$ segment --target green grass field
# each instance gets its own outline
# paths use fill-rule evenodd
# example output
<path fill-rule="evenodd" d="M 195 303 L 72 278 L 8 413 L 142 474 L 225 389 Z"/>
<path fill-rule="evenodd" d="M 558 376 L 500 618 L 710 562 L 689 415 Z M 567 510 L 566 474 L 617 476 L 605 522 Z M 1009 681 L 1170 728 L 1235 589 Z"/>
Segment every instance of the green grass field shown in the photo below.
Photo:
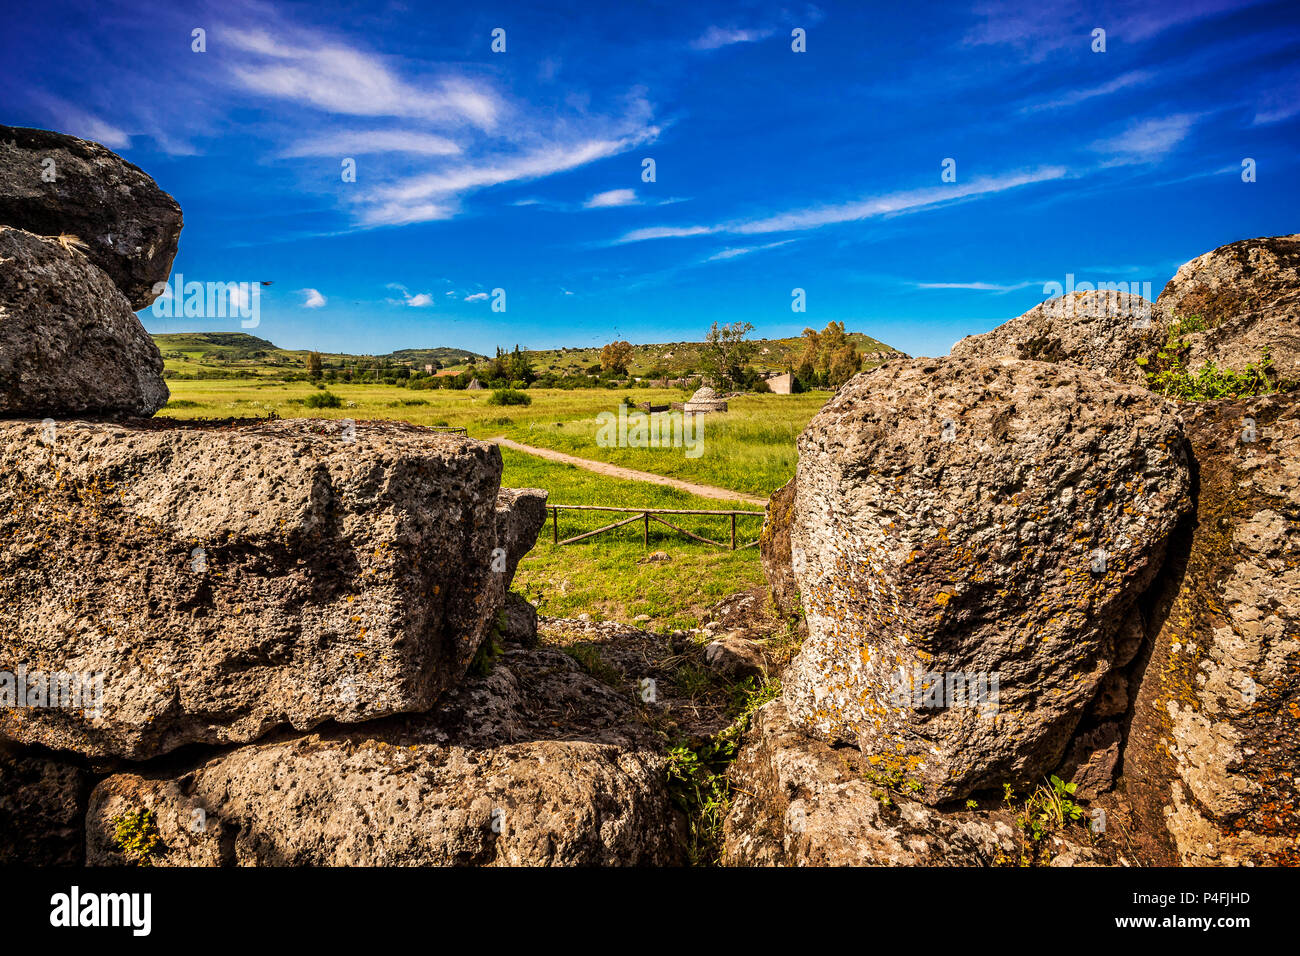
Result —
<path fill-rule="evenodd" d="M 344 401 L 337 409 L 306 409 L 300 401 L 319 391 L 307 382 L 287 383 L 246 380 L 171 380 L 172 401 L 162 414 L 179 418 L 264 417 L 273 411 L 282 417 L 319 417 L 365 419 L 399 419 L 422 425 L 443 424 L 466 426 L 470 437 L 482 439 L 504 436 L 525 444 L 762 497 L 770 495 L 794 474 L 797 458 L 794 439 L 829 396 L 825 391 L 793 395 L 747 395 L 731 400 L 729 411 L 704 417 L 702 454 L 688 458 L 681 448 L 604 448 L 597 444 L 598 413 L 615 410 L 624 395 L 658 404 L 684 400 L 680 390 L 638 389 L 627 391 L 530 389 L 531 406 L 492 406 L 485 391 L 413 390 L 383 385 L 331 385 L 329 391 Z"/>
<path fill-rule="evenodd" d="M 414 390 L 382 385 L 336 385 L 329 389 L 344 402 L 340 409 L 307 408 L 300 402 L 320 391 L 308 383 L 272 383 L 254 380 L 171 380 L 172 400 L 161 415 L 184 419 L 267 416 L 405 420 L 419 425 L 465 425 L 471 438 L 511 437 L 519 442 L 645 471 L 765 497 L 794 475 L 796 460 L 795 438 L 830 395 L 824 392 L 790 396 L 752 395 L 732 400 L 729 411 L 705 418 L 702 455 L 691 459 L 680 449 L 603 448 L 596 444 L 597 414 L 615 410 L 624 393 L 604 390 L 528 390 L 532 405 L 492 406 L 486 391 Z M 520 564 L 515 586 L 549 616 L 572 616 L 587 611 L 593 618 L 630 622 L 639 615 L 650 615 L 646 629 L 688 628 L 702 624 L 706 609 L 728 595 L 763 583 L 757 547 L 734 552 L 701 544 L 652 522 L 649 551 L 665 551 L 672 560 L 639 564 L 647 555 L 640 521 L 586 541 L 556 548 L 549 522 L 531 553 Z M 645 482 L 621 480 L 503 448 L 504 486 L 544 488 L 555 503 L 712 510 L 758 510 Z M 567 538 L 626 517 L 611 513 L 560 512 L 560 537 Z M 724 517 L 686 516 L 669 520 L 699 535 L 727 542 L 731 521 Z M 638 401 L 665 403 L 683 400 L 676 390 L 637 389 L 629 394 Z M 739 518 L 737 540 L 743 543 L 756 539 L 762 520 Z"/>
<path fill-rule="evenodd" d="M 651 522 L 649 551 L 643 543 L 644 525 L 639 521 L 582 542 L 556 547 L 552 542 L 552 528 L 549 519 L 534 548 L 519 566 L 514 586 L 548 616 L 569 616 L 590 612 L 594 620 L 609 619 L 630 623 L 639 615 L 650 615 L 651 621 L 641 625 L 654 630 L 689 628 L 705 623 L 705 611 L 725 596 L 763 583 L 757 548 L 733 551 L 708 547 Z M 507 486 L 546 488 L 552 501 L 567 504 L 610 504 L 633 508 L 717 509 L 726 505 L 653 484 L 609 478 L 569 465 L 553 463 L 522 453 L 503 448 L 504 481 Z M 558 529 L 562 540 L 630 516 L 616 513 L 560 512 Z M 668 520 L 693 532 L 725 543 L 730 535 L 730 518 L 701 516 L 669 516 Z M 742 544 L 757 538 L 762 518 L 737 518 L 737 539 Z M 664 551 L 672 559 L 665 562 L 645 562 L 648 552 Z"/>

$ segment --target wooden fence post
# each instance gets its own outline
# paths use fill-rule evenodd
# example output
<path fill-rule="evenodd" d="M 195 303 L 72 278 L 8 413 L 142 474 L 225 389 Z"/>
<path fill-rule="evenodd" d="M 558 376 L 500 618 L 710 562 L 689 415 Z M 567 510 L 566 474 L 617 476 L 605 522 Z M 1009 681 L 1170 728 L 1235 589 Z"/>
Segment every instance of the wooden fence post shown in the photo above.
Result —
<path fill-rule="evenodd" d="M 731 515 L 731 535 L 730 548 L 733 552 L 736 548 L 736 515 L 733 511 Z"/>
<path fill-rule="evenodd" d="M 552 509 L 553 523 L 553 541 L 557 546 L 559 541 L 558 530 L 558 508 L 554 507 Z"/>
<path fill-rule="evenodd" d="M 648 550 L 648 542 L 650 518 L 648 510 L 644 515 L 644 528 L 643 539 L 645 548 Z"/>

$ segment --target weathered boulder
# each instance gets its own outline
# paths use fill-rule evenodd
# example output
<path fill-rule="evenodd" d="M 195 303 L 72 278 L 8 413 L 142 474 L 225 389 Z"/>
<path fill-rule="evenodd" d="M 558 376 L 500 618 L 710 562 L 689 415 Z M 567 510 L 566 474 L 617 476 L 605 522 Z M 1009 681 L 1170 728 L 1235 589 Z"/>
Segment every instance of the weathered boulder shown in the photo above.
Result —
<path fill-rule="evenodd" d="M 875 770 L 859 755 L 848 754 L 804 735 L 788 716 L 784 703 L 778 699 L 760 708 L 728 773 L 734 791 L 724 826 L 723 864 L 733 866 L 964 866 L 1017 865 L 1026 858 L 1055 865 L 1085 865 L 1109 862 L 1105 853 L 1086 845 L 1087 831 L 1048 837 L 1043 847 L 1035 847 L 1021 835 L 1011 808 L 940 811 L 886 789 L 870 779 Z"/>
<path fill-rule="evenodd" d="M 1174 321 L 1179 321 L 1188 347 L 1187 366 L 1194 369 L 1209 361 L 1239 371 L 1260 361 L 1267 347 L 1276 374 L 1292 388 L 1300 384 L 1300 234 L 1287 236 L 1252 239 L 1231 243 L 1195 258 L 1181 266 L 1158 297 L 1157 304 Z"/>
<path fill-rule="evenodd" d="M 73 247 L 6 226 L 0 226 L 0 417 L 26 416 L 31 417 L 85 415 L 150 416 L 165 404 L 170 394 L 162 378 L 163 362 L 158 349 L 110 278 Z"/>
<path fill-rule="evenodd" d="M 739 681 L 749 678 L 761 677 L 766 671 L 764 658 L 761 650 L 755 642 L 745 637 L 739 631 L 710 642 L 705 648 L 704 654 L 705 662 L 709 667 L 725 679 L 731 681 Z"/>
<path fill-rule="evenodd" d="M 929 804 L 1040 776 L 1057 765 L 1069 737 L 1118 656 L 1115 639 L 1132 606 L 1160 566 L 1167 537 L 1187 507 L 1189 479 L 1181 426 L 1172 406 L 1143 389 L 1068 366 L 1006 359 L 989 361 L 951 359 L 894 361 L 847 382 L 801 434 L 791 543 L 792 562 L 811 633 L 784 678 L 784 697 L 795 722 L 830 740 L 856 744 L 887 773 L 898 775 Z"/>
<path fill-rule="evenodd" d="M 554 649 L 506 650 L 489 676 L 468 679 L 430 714 L 243 747 L 204 762 L 183 773 L 119 774 L 96 787 L 87 817 L 89 864 L 110 865 L 132 861 L 117 838 L 118 822 L 149 810 L 159 843 L 149 860 L 156 865 L 665 865 L 682 862 L 683 830 L 668 791 L 666 763 L 630 698 L 582 672 L 572 657 Z"/>
<path fill-rule="evenodd" d="M 793 478 L 769 497 L 759 541 L 760 557 L 762 569 L 769 586 L 773 603 L 782 615 L 791 615 L 797 611 L 799 599 L 798 588 L 791 564 L 790 537 L 790 527 L 795 499 L 795 480 Z"/>
<path fill-rule="evenodd" d="M 18 752 L 12 745 L 0 743 L 0 865 L 43 866 L 80 866 L 84 859 L 84 816 L 90 788 L 90 778 L 81 768 L 48 756 Z"/>
<path fill-rule="evenodd" d="M 1172 862 L 1187 865 L 1300 864 L 1300 786 L 1296 756 L 1300 751 L 1300 398 L 1293 394 L 1184 406 L 1185 427 L 1197 465 L 1199 489 L 1195 524 L 1171 551 L 1170 563 L 1157 585 L 1150 656 L 1137 692 L 1120 781 L 1148 833 L 1162 835 Z"/>
<path fill-rule="evenodd" d="M 496 447 L 399 423 L 290 420 L 217 426 L 158 420 L 130 425 L 58 422 L 52 438 L 39 422 L 0 422 L 0 670 L 95 676 L 100 691 L 93 707 L 38 706 L 0 713 L 0 731 L 22 741 L 94 755 L 146 758 L 194 742 L 251 742 L 282 723 L 305 731 L 329 719 L 349 723 L 425 708 L 463 676 L 503 605 L 512 567 L 540 529 L 541 490 L 498 497 L 502 460 Z M 501 500 L 513 501 L 532 528 L 497 510 Z"/>
<path fill-rule="evenodd" d="M 1125 383 L 1144 384 L 1147 378 L 1138 360 L 1147 358 L 1165 342 L 1167 323 L 1163 311 L 1139 295 L 1109 290 L 1096 290 L 1069 294 L 1041 303 L 1022 315 L 986 333 L 965 337 L 952 347 L 951 357 L 984 359 L 1010 358 L 1072 364 Z"/>
<path fill-rule="evenodd" d="M 99 144 L 50 131 L 0 125 L 0 223 L 44 236 L 72 235 L 86 244 L 85 256 L 104 271 L 129 302 L 132 311 L 140 311 L 158 298 L 153 286 L 167 281 L 183 224 L 181 208 L 145 172 Z"/>

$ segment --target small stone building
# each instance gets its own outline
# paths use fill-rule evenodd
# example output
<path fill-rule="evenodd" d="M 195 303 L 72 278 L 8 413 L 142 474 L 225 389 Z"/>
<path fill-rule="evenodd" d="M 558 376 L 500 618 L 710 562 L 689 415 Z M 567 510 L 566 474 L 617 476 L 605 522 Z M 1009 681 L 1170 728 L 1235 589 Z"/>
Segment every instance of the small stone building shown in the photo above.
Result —
<path fill-rule="evenodd" d="M 683 410 L 687 412 L 709 413 L 714 412 L 725 412 L 728 408 L 727 402 L 720 397 L 717 392 L 708 386 L 704 386 L 697 390 L 692 396 L 690 400 L 684 403 Z"/>

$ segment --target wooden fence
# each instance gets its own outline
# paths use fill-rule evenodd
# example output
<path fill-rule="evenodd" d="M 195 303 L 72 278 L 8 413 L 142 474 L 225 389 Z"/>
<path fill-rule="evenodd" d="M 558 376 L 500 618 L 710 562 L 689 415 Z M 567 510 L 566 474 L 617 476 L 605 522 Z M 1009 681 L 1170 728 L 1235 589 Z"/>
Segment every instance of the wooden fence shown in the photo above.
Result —
<path fill-rule="evenodd" d="M 737 510 L 703 510 L 631 508 L 591 505 L 560 505 L 550 504 L 553 530 L 553 543 L 557 546 L 572 544 L 633 523 L 639 520 L 643 521 L 643 540 L 648 549 L 650 524 L 652 520 L 697 541 L 722 548 L 728 547 L 727 543 L 692 533 L 663 519 L 660 515 L 689 515 L 730 516 L 730 550 L 741 550 L 755 546 L 760 542 L 756 539 L 737 547 L 737 518 L 763 519 L 765 512 Z M 558 528 L 558 514 L 559 510 L 631 513 L 631 517 L 612 523 L 591 531 L 561 540 Z"/>

